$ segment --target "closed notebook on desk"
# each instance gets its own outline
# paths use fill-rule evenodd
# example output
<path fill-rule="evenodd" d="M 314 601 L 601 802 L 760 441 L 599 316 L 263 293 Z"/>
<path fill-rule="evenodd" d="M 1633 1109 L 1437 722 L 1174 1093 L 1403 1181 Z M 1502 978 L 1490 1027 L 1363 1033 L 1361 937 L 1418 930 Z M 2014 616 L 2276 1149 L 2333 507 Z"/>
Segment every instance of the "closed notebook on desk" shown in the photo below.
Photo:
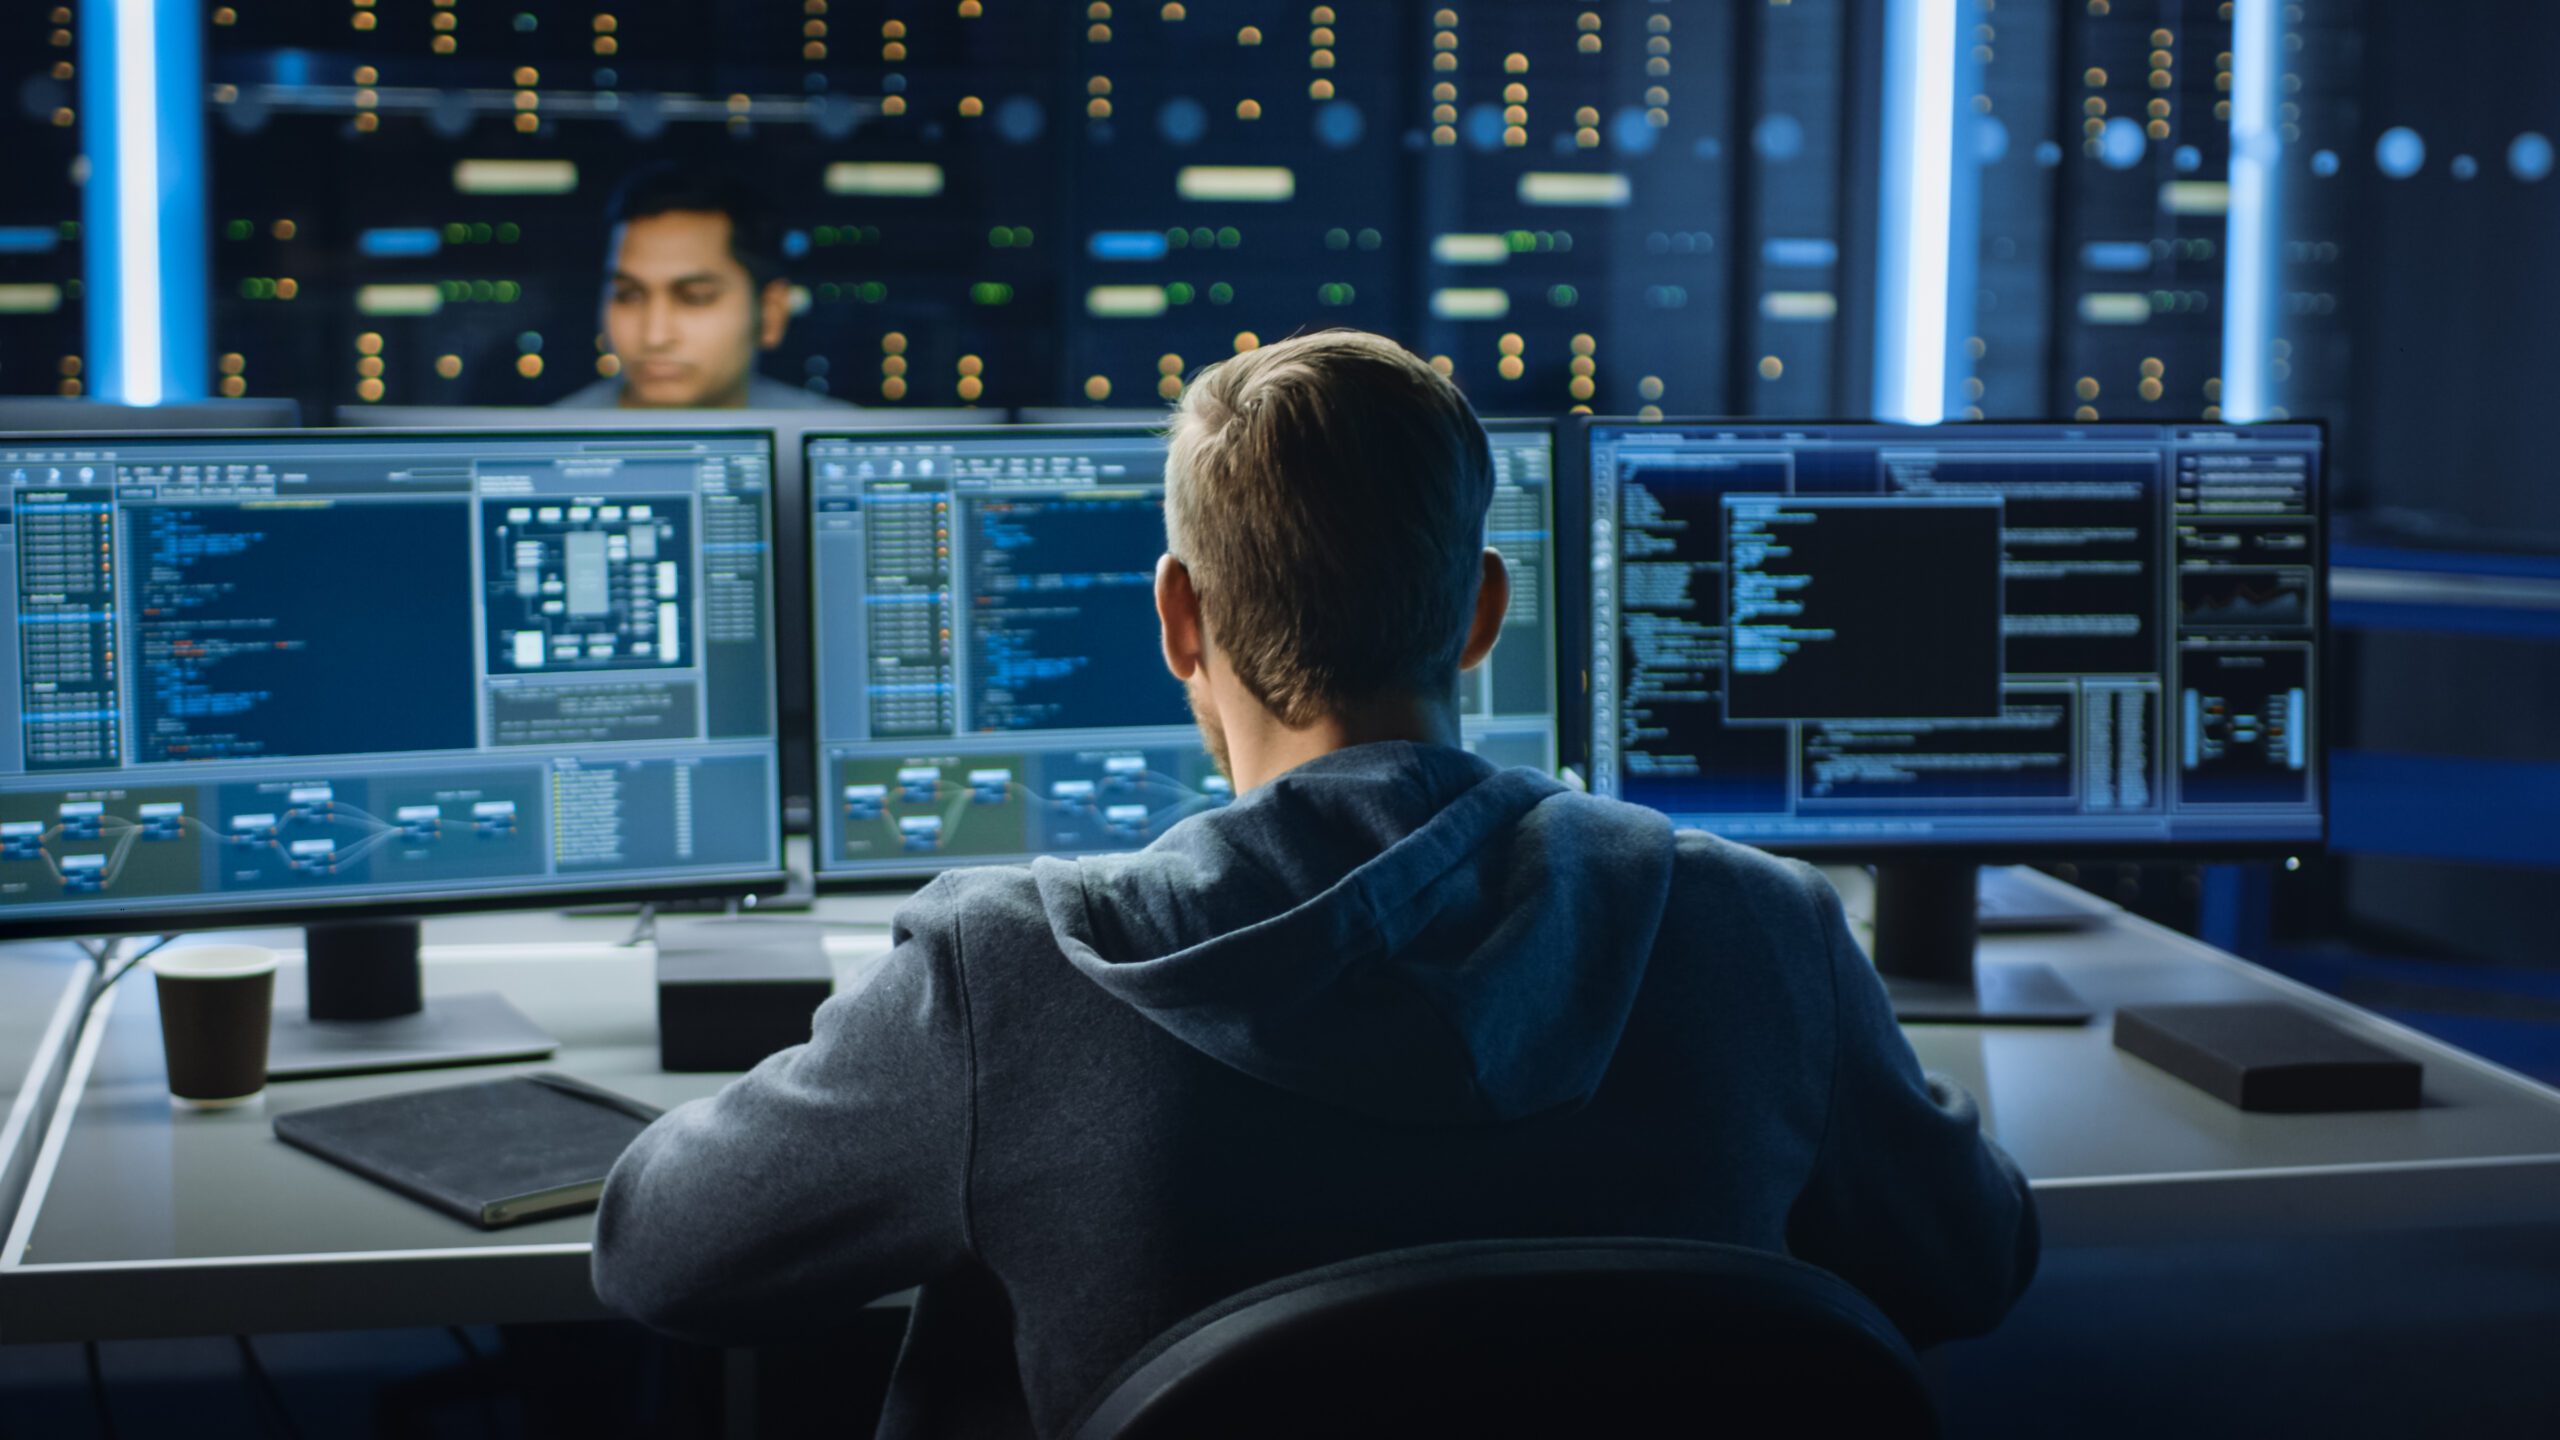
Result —
<path fill-rule="evenodd" d="M 2121 1008 L 2115 1016 L 2114 1045 L 2240 1110 L 2302 1114 L 2416 1108 L 2423 1101 L 2421 1064 L 2361 1039 L 2302 1007 L 2280 1002 L 2151 1005 Z"/>
<path fill-rule="evenodd" d="M 481 1228 L 494 1228 L 592 1207 L 612 1164 L 659 1112 L 656 1108 L 559 1074 L 537 1073 L 291 1111 L 274 1118 L 274 1133 L 286 1142 Z"/>

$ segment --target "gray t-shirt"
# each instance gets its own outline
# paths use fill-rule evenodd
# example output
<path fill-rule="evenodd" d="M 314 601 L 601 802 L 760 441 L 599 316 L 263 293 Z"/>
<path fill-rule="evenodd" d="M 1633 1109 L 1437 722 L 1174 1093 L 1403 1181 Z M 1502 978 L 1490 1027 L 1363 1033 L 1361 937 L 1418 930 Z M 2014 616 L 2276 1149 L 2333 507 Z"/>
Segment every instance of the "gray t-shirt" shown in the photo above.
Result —
<path fill-rule="evenodd" d="M 759 410 L 805 410 L 858 408 L 846 401 L 758 375 L 751 377 L 744 409 Z M 602 378 L 553 403 L 553 408 L 596 410 L 621 408 L 622 384 L 618 378 Z"/>

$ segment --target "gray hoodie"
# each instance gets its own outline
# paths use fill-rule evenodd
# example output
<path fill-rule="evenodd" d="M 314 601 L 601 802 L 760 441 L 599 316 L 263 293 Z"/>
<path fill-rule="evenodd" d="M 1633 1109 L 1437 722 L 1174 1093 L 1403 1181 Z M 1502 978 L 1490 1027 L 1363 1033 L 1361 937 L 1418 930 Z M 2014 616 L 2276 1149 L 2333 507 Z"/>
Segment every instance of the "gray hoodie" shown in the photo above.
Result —
<path fill-rule="evenodd" d="M 2032 1276 L 2038 1241 L 2027 1187 L 1955 1088 L 1923 1077 L 1829 887 L 1816 872 L 1447 748 L 1397 742 L 1335 752 L 1173 829 L 1143 852 L 946 874 L 899 912 L 895 951 L 875 980 L 819 1010 L 812 1040 L 654 1124 L 612 1170 L 598 1220 L 593 1277 L 608 1304 L 673 1333 L 732 1343 L 818 1337 L 878 1295 L 922 1284 L 882 1433 L 991 1436 L 1062 1433 L 1113 1369 L 1168 1325 L 1228 1295 L 1291 1272 L 1379 1250 L 1460 1239 L 1589 1235 L 1712 1239 L 1792 1254 L 1835 1271 L 1874 1298 L 1917 1344 L 1994 1326 Z"/>

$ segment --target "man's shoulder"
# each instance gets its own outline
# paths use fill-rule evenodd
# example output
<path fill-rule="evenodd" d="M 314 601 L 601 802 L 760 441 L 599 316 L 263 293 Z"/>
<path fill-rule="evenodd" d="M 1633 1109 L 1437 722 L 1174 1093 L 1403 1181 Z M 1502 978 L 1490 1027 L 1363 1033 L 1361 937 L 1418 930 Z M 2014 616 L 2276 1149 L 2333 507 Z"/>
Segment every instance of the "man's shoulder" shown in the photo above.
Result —
<path fill-rule="evenodd" d="M 1678 893 L 1711 894 L 1730 899 L 1737 895 L 1757 903 L 1802 905 L 1808 894 L 1818 895 L 1825 883 L 1812 867 L 1697 829 L 1672 827 L 1659 812 L 1621 800 L 1570 790 L 1560 790 L 1544 799 L 1534 813 L 1537 823 L 1574 835 L 1579 843 L 1627 847 L 1629 852 L 1657 850 L 1667 829 L 1673 857 L 1672 883 Z"/>
<path fill-rule="evenodd" d="M 1008 948 L 1033 940 L 1048 944 L 1050 933 L 1036 878 L 1031 868 L 1014 864 L 949 869 L 922 887 L 894 912 L 892 924 L 897 933 L 919 935 L 958 954 L 968 944 L 996 943 Z M 967 935 L 960 933 L 965 920 Z"/>
<path fill-rule="evenodd" d="M 1801 861 L 1783 858 L 1752 846 L 1732 841 L 1704 830 L 1681 828 L 1673 832 L 1679 876 L 1758 889 L 1801 890 L 1808 877 L 1819 879 L 1819 872 Z"/>
<path fill-rule="evenodd" d="M 1716 931 L 1728 934 L 1739 924 L 1751 924 L 1784 950 L 1828 945 L 1826 908 L 1837 906 L 1837 895 L 1819 871 L 1802 861 L 1783 858 L 1697 829 L 1675 831 L 1674 907 Z"/>
<path fill-rule="evenodd" d="M 750 378 L 746 408 L 760 410 L 850 410 L 858 408 L 847 401 L 758 374 Z"/>
<path fill-rule="evenodd" d="M 756 374 L 749 381 L 745 410 L 851 410 L 859 408 L 844 400 Z M 552 409 L 597 410 L 621 408 L 623 396 L 621 380 L 603 377 L 552 402 Z"/>
<path fill-rule="evenodd" d="M 1108 1023 L 1106 1017 L 1138 1015 L 1093 982 L 1073 958 L 1053 922 L 1050 905 L 1060 897 L 1044 893 L 1042 879 L 1074 886 L 1077 868 L 1070 862 L 1046 861 L 1038 869 L 1014 864 L 949 870 L 921 889 L 897 912 L 893 924 L 899 946 L 964 997 L 969 1027 L 987 1043 L 1006 1044 L 1003 1036 L 1024 1034 L 1023 1026 L 1058 1026 L 1064 1017 L 1078 1017 L 1076 1025 Z"/>
<path fill-rule="evenodd" d="M 619 407 L 621 399 L 621 383 L 618 379 L 602 378 L 580 388 L 553 402 L 550 408 L 581 410 L 611 409 Z"/>

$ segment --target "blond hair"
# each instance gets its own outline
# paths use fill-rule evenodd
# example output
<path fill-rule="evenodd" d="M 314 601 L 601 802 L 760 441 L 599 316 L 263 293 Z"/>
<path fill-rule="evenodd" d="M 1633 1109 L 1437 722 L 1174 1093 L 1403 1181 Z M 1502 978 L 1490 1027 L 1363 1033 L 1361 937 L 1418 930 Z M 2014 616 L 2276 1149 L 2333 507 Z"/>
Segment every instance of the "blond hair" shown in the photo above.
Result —
<path fill-rule="evenodd" d="M 1427 696 L 1450 687 L 1468 632 L 1481 572 L 1479 557 L 1493 482 L 1490 450 L 1482 425 L 1452 383 L 1418 358 L 1376 334 L 1337 330 L 1294 337 L 1209 366 L 1188 387 L 1171 423 L 1165 516 L 1171 553 L 1188 568 L 1212 643 L 1250 692 L 1286 724 L 1299 728 L 1368 699 L 1401 692 Z"/>

